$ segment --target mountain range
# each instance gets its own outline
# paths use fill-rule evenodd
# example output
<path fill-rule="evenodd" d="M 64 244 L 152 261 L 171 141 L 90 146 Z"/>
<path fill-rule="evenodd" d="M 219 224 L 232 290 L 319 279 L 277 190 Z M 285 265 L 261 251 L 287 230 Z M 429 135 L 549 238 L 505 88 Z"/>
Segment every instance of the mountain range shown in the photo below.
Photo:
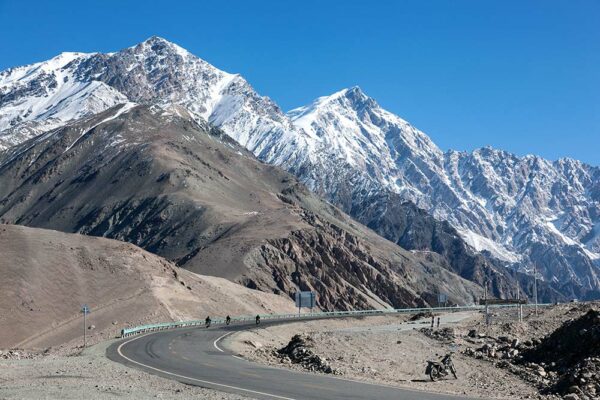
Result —
<path fill-rule="evenodd" d="M 0 222 L 110 238 L 131 243 L 160 256 L 192 272 L 225 278 L 250 288 L 291 297 L 298 289 L 319 291 L 319 307 L 326 309 L 345 309 L 434 305 L 439 292 L 448 293 L 453 302 L 476 299 L 481 292 L 479 286 L 448 271 L 433 260 L 410 252 L 384 239 L 313 194 L 294 177 L 280 168 L 263 163 L 221 131 L 195 119 L 181 106 L 132 105 L 127 103 L 73 122 L 9 149 L 7 156 L 0 161 Z"/>
<path fill-rule="evenodd" d="M 52 217 L 42 211 L 16 205 L 16 197 L 32 196 L 15 190 L 40 171 L 32 171 L 32 165 L 48 169 L 48 164 L 34 163 L 41 155 L 67 153 L 88 137 L 90 121 L 104 125 L 94 117 L 109 109 L 113 121 L 139 114 L 152 127 L 165 125 L 164 117 L 182 129 L 210 132 L 215 128 L 234 140 L 219 139 L 246 158 L 250 153 L 264 162 L 285 169 L 312 191 L 382 236 L 416 254 L 434 252 L 438 264 L 479 284 L 491 280 L 497 294 L 511 294 L 512 278 L 527 287 L 527 274 L 538 272 L 550 291 L 568 297 L 596 297 L 600 296 L 600 169 L 569 158 L 552 162 L 535 156 L 521 157 L 488 147 L 469 152 L 441 151 L 428 136 L 394 114 L 386 111 L 357 87 L 345 89 L 285 113 L 271 99 L 259 95 L 243 77 L 220 70 L 167 40 L 155 36 L 135 46 L 113 53 L 64 53 L 51 60 L 0 72 L 0 150 L 0 173 L 4 179 L 0 202 L 0 217 L 3 221 L 37 225 Z M 101 223 L 64 225 L 65 230 L 122 238 L 156 252 L 160 247 L 159 242 L 145 245 L 146 236 L 109 232 L 104 227 L 114 228 L 110 219 Z M 107 149 L 133 147 L 144 129 L 123 134 L 115 132 L 103 142 Z M 71 137 L 74 142 L 58 147 L 48 145 L 58 137 Z M 181 252 L 166 250 L 163 255 L 194 263 Z M 48 196 L 65 197 L 63 183 Z M 327 208 L 319 205 L 317 215 Z M 71 172 L 79 176 L 85 169 Z M 78 179 L 94 179 L 86 175 Z"/>

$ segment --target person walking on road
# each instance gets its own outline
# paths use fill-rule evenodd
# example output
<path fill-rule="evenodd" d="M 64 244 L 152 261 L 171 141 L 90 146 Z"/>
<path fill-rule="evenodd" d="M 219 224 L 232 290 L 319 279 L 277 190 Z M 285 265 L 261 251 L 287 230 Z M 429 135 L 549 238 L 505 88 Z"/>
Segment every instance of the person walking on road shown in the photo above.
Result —
<path fill-rule="evenodd" d="M 431 318 L 431 328 L 434 328 L 434 324 L 435 318 L 433 315 Z"/>
<path fill-rule="evenodd" d="M 441 327 L 440 326 L 440 317 L 438 317 L 437 320 L 437 328 Z"/>

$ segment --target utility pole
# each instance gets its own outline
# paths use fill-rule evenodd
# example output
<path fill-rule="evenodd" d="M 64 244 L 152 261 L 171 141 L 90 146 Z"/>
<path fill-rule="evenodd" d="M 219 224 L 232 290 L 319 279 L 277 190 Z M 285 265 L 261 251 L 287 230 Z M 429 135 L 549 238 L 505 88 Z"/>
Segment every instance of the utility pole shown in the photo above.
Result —
<path fill-rule="evenodd" d="M 520 286 L 518 280 L 517 282 L 517 291 L 518 309 L 518 321 L 521 322 L 522 322 L 522 304 L 520 298 Z"/>
<path fill-rule="evenodd" d="M 489 325 L 489 316 L 488 297 L 488 282 L 487 278 L 484 282 L 484 292 L 485 312 L 485 317 L 486 325 Z"/>
<path fill-rule="evenodd" d="M 85 349 L 86 345 L 86 315 L 89 314 L 90 310 L 86 303 L 84 304 L 81 309 L 81 311 L 83 314 L 83 342 L 84 340 L 83 346 Z"/>
<path fill-rule="evenodd" d="M 535 312 L 536 317 L 538 314 L 538 299 L 537 280 L 537 267 L 535 263 L 534 265 L 534 292 Z"/>

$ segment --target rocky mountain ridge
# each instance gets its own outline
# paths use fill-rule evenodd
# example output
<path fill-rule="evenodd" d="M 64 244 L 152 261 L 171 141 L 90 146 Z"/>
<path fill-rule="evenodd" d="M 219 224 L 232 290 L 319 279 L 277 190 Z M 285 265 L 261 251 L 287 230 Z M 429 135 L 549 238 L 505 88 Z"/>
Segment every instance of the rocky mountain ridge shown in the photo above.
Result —
<path fill-rule="evenodd" d="M 334 180 L 329 168 L 318 169 L 323 177 L 317 185 L 312 184 L 310 176 L 304 176 L 300 170 L 315 170 L 316 166 L 303 166 L 295 173 L 313 189 L 344 209 L 356 218 L 392 240 L 397 232 L 382 231 L 389 227 L 389 220 L 379 217 L 380 221 L 374 222 L 364 215 L 365 210 L 377 209 L 381 216 L 397 202 L 411 201 L 439 220 L 448 221 L 475 250 L 484 251 L 522 271 L 531 273 L 535 265 L 547 281 L 560 284 L 573 283 L 595 292 L 599 287 L 599 273 L 600 169 L 571 159 L 563 159 L 552 162 L 533 156 L 520 157 L 487 147 L 470 152 L 442 151 L 425 135 L 400 118 L 386 111 L 356 87 L 317 100 L 309 106 L 287 113 L 297 125 L 314 133 L 322 144 L 322 159 L 337 164 L 336 174 L 345 178 Z M 380 230 L 378 224 L 388 225 Z"/>

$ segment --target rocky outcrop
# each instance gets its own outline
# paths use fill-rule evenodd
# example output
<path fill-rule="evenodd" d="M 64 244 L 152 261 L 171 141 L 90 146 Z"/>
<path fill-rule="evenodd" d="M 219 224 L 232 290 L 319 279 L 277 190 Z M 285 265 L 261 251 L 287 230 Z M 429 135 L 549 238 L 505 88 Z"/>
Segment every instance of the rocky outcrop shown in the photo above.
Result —
<path fill-rule="evenodd" d="M 445 221 L 439 221 L 411 202 L 402 201 L 399 195 L 389 192 L 384 194 L 375 194 L 363 202 L 365 207 L 354 205 L 351 210 L 352 215 L 373 230 L 404 248 L 418 252 L 433 252 L 440 255 L 441 264 L 451 271 L 483 286 L 487 281 L 490 294 L 499 298 L 516 298 L 518 289 L 521 295 L 533 299 L 532 278 L 526 274 L 517 272 L 506 263 L 491 256 L 476 252 L 467 245 L 455 228 Z M 566 301 L 569 291 L 577 291 L 578 285 L 560 285 L 550 282 L 539 282 L 538 295 L 539 301 L 547 302 Z"/>
<path fill-rule="evenodd" d="M 430 287 L 420 291 L 410 285 L 405 276 L 407 272 L 405 264 L 410 264 L 408 259 L 395 264 L 385 258 L 374 257 L 366 244 L 362 240 L 332 224 L 321 220 L 313 214 L 305 213 L 305 220 L 312 226 L 319 226 L 319 229 L 294 231 L 286 238 L 271 240 L 259 249 L 259 256 L 253 260 L 270 266 L 278 289 L 291 295 L 298 289 L 319 292 L 317 303 L 321 308 L 329 310 L 362 309 L 388 304 L 397 308 L 409 306 L 424 307 L 435 294 Z"/>

